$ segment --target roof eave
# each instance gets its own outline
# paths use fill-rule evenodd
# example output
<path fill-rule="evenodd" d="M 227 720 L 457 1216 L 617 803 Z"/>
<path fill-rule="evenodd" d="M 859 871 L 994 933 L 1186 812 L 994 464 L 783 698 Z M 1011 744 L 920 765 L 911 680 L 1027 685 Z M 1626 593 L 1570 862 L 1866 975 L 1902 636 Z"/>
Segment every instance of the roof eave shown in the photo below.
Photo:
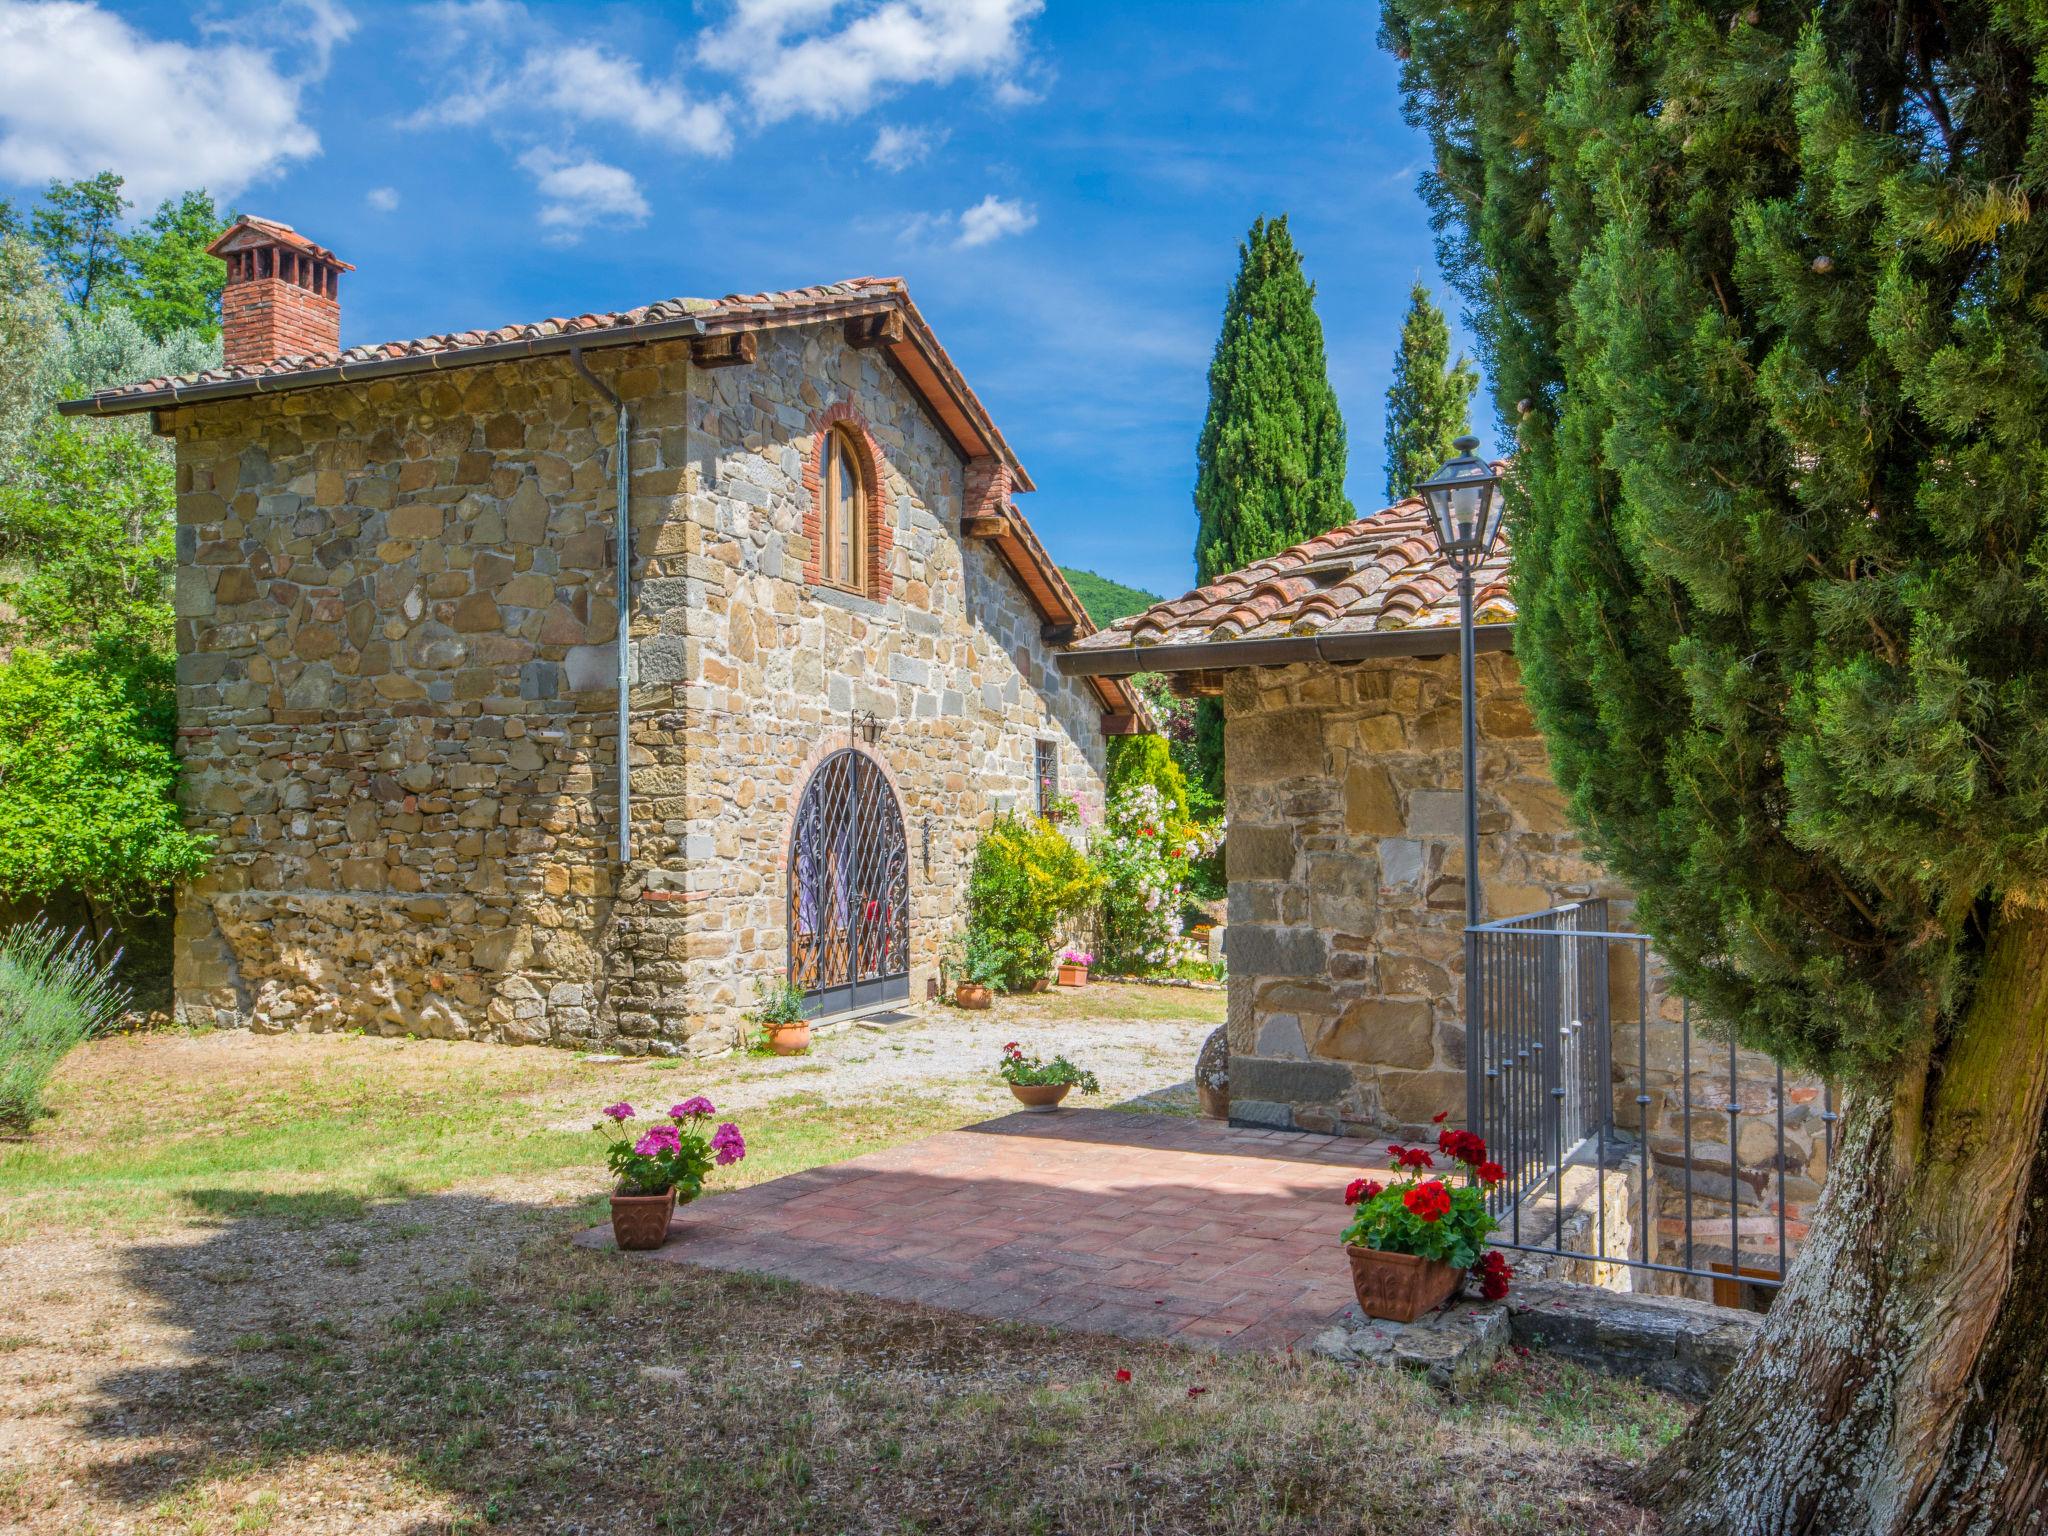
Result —
<path fill-rule="evenodd" d="M 1277 666 L 1300 662 L 1346 662 L 1395 657 L 1422 657 L 1458 653 L 1461 644 L 1459 629 L 1447 625 L 1404 629 L 1271 637 L 1247 640 L 1222 640 L 1063 651 L 1055 662 L 1065 676 L 1126 677 L 1148 672 L 1179 673 Z M 1512 650 L 1514 625 L 1510 622 L 1476 625 L 1474 632 L 1474 654 Z"/>

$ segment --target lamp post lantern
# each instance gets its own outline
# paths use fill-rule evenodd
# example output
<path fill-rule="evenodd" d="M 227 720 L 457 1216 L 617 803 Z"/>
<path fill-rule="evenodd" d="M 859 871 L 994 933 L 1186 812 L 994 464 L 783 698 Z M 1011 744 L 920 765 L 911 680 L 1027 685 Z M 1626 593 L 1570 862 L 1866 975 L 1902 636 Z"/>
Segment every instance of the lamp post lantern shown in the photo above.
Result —
<path fill-rule="evenodd" d="M 1498 537 L 1503 508 L 1497 476 L 1490 464 L 1476 455 L 1480 440 L 1468 435 L 1454 441 L 1459 453 L 1416 489 L 1427 506 L 1439 548 L 1457 573 L 1460 609 L 1460 660 L 1464 790 L 1466 926 L 1477 925 L 1481 912 L 1478 855 L 1476 700 L 1474 644 L 1474 573 L 1490 554 Z"/>

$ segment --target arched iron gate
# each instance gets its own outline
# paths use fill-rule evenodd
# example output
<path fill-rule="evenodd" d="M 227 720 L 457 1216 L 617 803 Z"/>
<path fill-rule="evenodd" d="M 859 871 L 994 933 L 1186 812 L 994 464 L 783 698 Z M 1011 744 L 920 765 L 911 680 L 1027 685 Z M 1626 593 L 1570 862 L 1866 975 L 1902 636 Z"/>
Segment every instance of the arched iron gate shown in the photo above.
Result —
<path fill-rule="evenodd" d="M 909 997 L 908 862 L 905 828 L 893 789 L 878 765 L 859 750 L 844 749 L 825 759 L 805 787 L 792 830 L 788 875 L 788 976 L 806 995 L 806 1014 L 817 1018 Z"/>

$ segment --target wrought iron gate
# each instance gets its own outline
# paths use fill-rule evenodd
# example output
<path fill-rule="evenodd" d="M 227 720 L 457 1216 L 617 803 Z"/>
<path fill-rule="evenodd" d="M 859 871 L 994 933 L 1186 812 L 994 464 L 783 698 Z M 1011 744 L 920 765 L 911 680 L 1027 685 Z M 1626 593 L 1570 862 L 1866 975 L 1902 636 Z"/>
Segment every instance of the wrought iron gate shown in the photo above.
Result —
<path fill-rule="evenodd" d="M 904 825 L 891 784 L 871 758 L 849 747 L 825 759 L 804 789 L 792 832 L 788 874 L 788 976 L 805 993 L 807 1016 L 826 1016 L 909 997 L 908 860 Z"/>

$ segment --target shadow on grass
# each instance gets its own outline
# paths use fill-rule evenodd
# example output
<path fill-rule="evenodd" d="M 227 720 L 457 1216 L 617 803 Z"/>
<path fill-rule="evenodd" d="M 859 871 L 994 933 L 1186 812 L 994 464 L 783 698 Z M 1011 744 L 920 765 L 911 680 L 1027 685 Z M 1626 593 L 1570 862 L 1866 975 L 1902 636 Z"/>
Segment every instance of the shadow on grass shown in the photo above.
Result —
<path fill-rule="evenodd" d="M 572 1249 L 566 1238 L 601 1217 L 602 1200 L 541 1204 L 460 1191 L 384 1201 L 201 1188 L 189 1197 L 211 1226 L 121 1251 L 126 1282 L 179 1341 L 174 1354 L 97 1373 L 82 1409 L 96 1453 L 81 1467 L 104 1525 L 261 1532 L 278 1512 L 326 1530 L 851 1533 L 955 1532 L 1304 1533 L 1360 1528 L 1400 1536 L 1454 1529 L 1483 1536 L 1636 1529 L 1613 1493 L 1621 1454 L 1656 1440 L 1669 1413 L 1633 1389 L 1599 1384 L 1572 1401 L 1569 1444 L 1501 1436 L 1502 1411 L 1549 1423 L 1545 1377 L 1532 1374 L 1513 1407 L 1454 1422 L 1427 1387 L 1398 1373 L 1357 1376 L 1264 1353 L 1235 1359 L 819 1290 L 779 1279 Z M 1042 1183 L 990 1174 L 911 1181 L 903 1209 L 925 1195 L 992 1213 L 1044 1197 Z M 763 1202 L 836 1186 L 851 1170 L 821 1169 L 690 1207 L 742 1234 Z M 901 1220 L 887 1202 L 837 1218 L 850 1230 Z M 1136 1176 L 1123 1199 L 1165 1198 L 1173 1186 Z M 1399 1433 L 1360 1436 L 1361 1423 L 1404 1426 Z"/>

